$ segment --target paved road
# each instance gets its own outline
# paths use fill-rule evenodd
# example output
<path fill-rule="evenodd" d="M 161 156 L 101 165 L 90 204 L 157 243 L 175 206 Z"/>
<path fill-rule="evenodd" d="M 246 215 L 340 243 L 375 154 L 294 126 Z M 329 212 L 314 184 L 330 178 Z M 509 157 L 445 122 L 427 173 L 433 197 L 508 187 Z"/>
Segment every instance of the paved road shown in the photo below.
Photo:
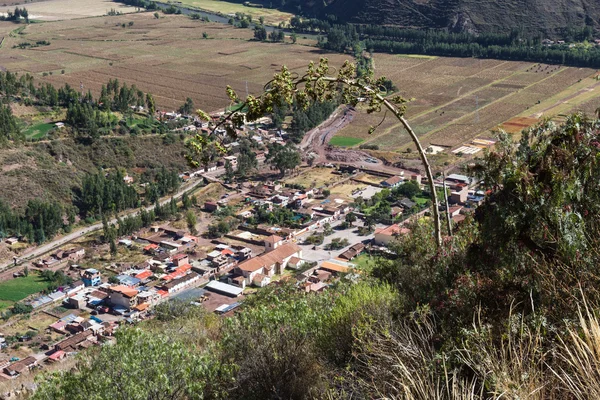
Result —
<path fill-rule="evenodd" d="M 52 241 L 37 247 L 31 249 L 23 254 L 19 259 L 18 265 L 41 256 L 57 248 L 92 232 L 97 231 L 102 229 L 102 224 L 101 222 L 74 231 L 64 236 L 58 238 Z M 199 177 L 193 181 L 183 185 L 176 194 L 172 196 L 177 199 L 181 197 L 184 192 L 194 189 L 204 181 L 203 177 Z M 0 272 L 7 270 L 13 267 L 13 262 L 0 264 Z M 121 218 L 128 216 L 134 216 L 138 214 L 140 210 L 135 210 L 120 214 Z M 169 197 L 160 201 L 160 204 L 163 205 L 170 202 L 170 195 Z M 146 207 L 147 212 L 154 209 L 154 205 Z M 116 217 L 108 222 L 113 224 L 117 222 Z"/>

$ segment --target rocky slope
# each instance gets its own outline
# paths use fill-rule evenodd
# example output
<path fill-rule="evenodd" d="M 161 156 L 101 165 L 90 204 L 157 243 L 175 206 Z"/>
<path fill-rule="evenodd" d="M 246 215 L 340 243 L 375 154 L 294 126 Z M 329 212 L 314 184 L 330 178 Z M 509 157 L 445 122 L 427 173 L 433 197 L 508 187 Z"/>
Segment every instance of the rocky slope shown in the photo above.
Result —
<path fill-rule="evenodd" d="M 600 25 L 600 1 L 596 0 L 331 0 L 320 12 L 324 15 L 336 15 L 339 21 L 392 25 L 422 28 L 449 28 L 455 31 L 468 31 L 479 32 L 504 31 L 516 28 L 529 32 L 541 32 L 547 35 L 555 35 L 568 26 L 579 28 L 588 25 L 599 31 Z M 319 8 L 324 3 L 307 3 Z"/>

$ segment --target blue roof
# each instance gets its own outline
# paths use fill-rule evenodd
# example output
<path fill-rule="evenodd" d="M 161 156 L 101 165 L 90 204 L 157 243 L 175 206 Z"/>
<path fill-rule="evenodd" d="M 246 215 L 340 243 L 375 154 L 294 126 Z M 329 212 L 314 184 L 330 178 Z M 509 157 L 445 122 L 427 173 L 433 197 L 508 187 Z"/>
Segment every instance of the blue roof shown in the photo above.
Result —
<path fill-rule="evenodd" d="M 63 321 L 68 323 L 74 321 L 77 317 L 77 316 L 73 314 L 70 314 L 66 316 L 61 318 L 60 321 Z"/>
<path fill-rule="evenodd" d="M 140 283 L 141 281 L 140 279 L 126 275 L 119 275 L 115 278 L 119 280 L 120 284 L 130 286 L 134 286 Z"/>

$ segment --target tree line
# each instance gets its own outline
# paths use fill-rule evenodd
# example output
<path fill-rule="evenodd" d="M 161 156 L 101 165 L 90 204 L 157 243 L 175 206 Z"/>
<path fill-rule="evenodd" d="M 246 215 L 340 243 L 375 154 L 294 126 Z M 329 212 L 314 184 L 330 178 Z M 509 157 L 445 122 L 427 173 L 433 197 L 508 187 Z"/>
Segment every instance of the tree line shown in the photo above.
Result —
<path fill-rule="evenodd" d="M 365 47 L 371 51 L 408 54 L 420 54 L 440 56 L 488 58 L 507 60 L 539 62 L 572 66 L 596 68 L 600 67 L 600 48 L 592 46 L 561 44 L 544 45 L 541 36 L 525 36 L 515 29 L 509 33 L 487 33 L 476 35 L 465 33 L 455 33 L 437 30 L 421 30 L 382 26 L 345 24 L 326 27 L 327 41 L 322 37 L 319 43 L 325 49 L 341 52 L 348 52 L 355 48 L 358 42 L 363 41 Z M 592 39 L 593 32 L 588 26 L 579 30 L 575 29 L 566 30 L 565 36 L 573 40 L 583 41 Z"/>
<path fill-rule="evenodd" d="M 116 213 L 129 209 L 138 207 L 144 204 L 152 204 L 167 194 L 176 192 L 180 184 L 179 175 L 174 171 L 167 171 L 164 166 L 154 174 L 146 175 L 145 190 L 143 199 L 136 189 L 125 182 L 123 173 L 118 170 L 109 174 L 98 173 L 85 176 L 82 183 L 78 206 L 81 215 L 85 217 L 97 218 L 103 215 Z"/>
<path fill-rule="evenodd" d="M 51 238 L 67 225 L 74 222 L 74 215 L 71 210 L 68 210 L 67 224 L 64 220 L 64 210 L 60 203 L 53 201 L 46 201 L 38 199 L 33 199 L 28 202 L 23 213 L 20 213 L 14 210 L 7 204 L 0 200 L 0 237 L 5 237 L 14 235 L 26 237 L 30 242 L 39 244 L 45 242 L 47 238 Z"/>

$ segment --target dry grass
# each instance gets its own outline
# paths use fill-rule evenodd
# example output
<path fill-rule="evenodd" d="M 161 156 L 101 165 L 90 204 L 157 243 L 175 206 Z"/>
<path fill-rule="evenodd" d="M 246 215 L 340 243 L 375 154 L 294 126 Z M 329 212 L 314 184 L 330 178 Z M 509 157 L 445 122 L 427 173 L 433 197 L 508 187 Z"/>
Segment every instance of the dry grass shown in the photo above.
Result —
<path fill-rule="evenodd" d="M 579 329 L 571 326 L 567 331 L 568 333 L 564 339 L 560 336 L 560 358 L 565 362 L 565 367 L 558 369 L 555 373 L 573 397 L 580 400 L 595 399 L 600 398 L 600 322 L 596 314 L 592 312 L 584 302 L 585 312 L 579 311 Z"/>
<path fill-rule="evenodd" d="M 310 187 L 315 188 L 321 187 L 335 182 L 343 178 L 339 175 L 332 174 L 333 169 L 329 168 L 313 168 L 299 174 L 285 179 L 285 182 L 289 184 L 298 184 L 308 188 Z"/>

